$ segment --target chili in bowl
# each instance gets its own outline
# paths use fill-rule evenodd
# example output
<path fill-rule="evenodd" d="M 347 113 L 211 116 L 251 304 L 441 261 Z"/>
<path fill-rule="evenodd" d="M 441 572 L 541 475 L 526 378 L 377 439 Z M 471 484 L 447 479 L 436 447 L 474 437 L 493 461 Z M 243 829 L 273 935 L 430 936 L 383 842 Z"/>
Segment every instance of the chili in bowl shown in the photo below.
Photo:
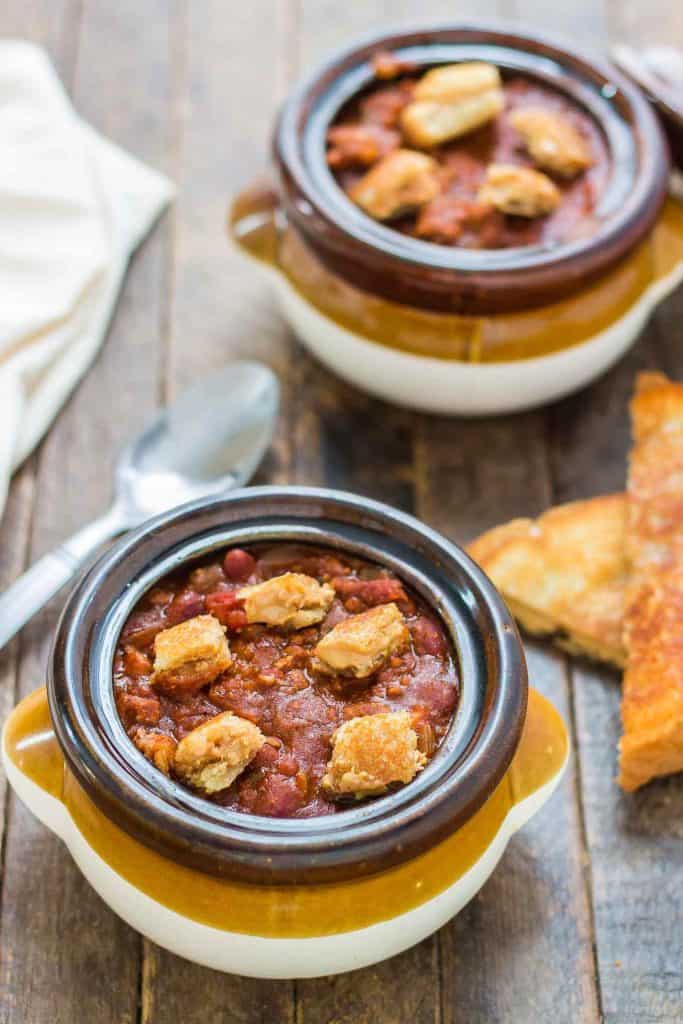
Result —
<path fill-rule="evenodd" d="M 117 544 L 87 573 L 67 603 L 51 655 L 47 693 L 42 689 L 20 704 L 5 727 L 3 749 L 9 780 L 26 804 L 66 842 L 87 878 L 117 913 L 162 946 L 210 967 L 261 976 L 287 977 L 323 974 L 358 967 L 400 951 L 436 929 L 471 898 L 496 865 L 510 835 L 544 803 L 559 780 L 567 755 L 566 730 L 554 709 L 532 689 L 528 699 L 523 651 L 513 621 L 491 584 L 462 551 L 414 519 L 378 503 L 337 492 L 298 488 L 257 488 L 191 505 L 153 520 Z"/>
<path fill-rule="evenodd" d="M 154 765 L 220 805 L 247 813 L 279 817 L 310 817 L 343 811 L 352 801 L 375 798 L 390 787 L 410 782 L 432 757 L 448 729 L 457 704 L 459 685 L 455 655 L 442 622 L 391 572 L 338 550 L 286 543 L 223 550 L 197 566 L 165 578 L 143 597 L 124 624 L 115 655 L 114 680 L 117 708 L 131 741 Z"/>
<path fill-rule="evenodd" d="M 430 411 L 470 414 L 512 411 L 563 396 L 602 373 L 632 343 L 651 309 L 683 279 L 683 210 L 666 196 L 669 167 L 666 144 L 654 112 L 638 88 L 611 66 L 584 58 L 558 42 L 493 25 L 443 25 L 382 33 L 335 54 L 290 94 L 274 131 L 276 183 L 252 185 L 234 200 L 229 228 L 245 254 L 256 258 L 275 286 L 286 318 L 312 352 L 341 376 L 384 399 Z"/>

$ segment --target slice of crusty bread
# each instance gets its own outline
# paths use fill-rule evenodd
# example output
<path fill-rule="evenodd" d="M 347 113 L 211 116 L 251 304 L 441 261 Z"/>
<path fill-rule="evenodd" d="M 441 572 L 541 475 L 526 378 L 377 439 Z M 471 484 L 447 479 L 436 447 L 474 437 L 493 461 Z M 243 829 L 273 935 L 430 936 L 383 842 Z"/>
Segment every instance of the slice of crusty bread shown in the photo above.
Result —
<path fill-rule="evenodd" d="M 640 374 L 631 408 L 634 444 L 629 466 L 626 552 L 631 574 L 626 593 L 623 637 L 627 655 L 622 702 L 623 736 L 620 745 L 620 785 L 631 792 L 655 777 L 683 770 L 683 384 L 673 383 L 661 374 Z"/>
<path fill-rule="evenodd" d="M 624 546 L 626 503 L 624 495 L 610 495 L 553 507 L 537 520 L 518 519 L 488 531 L 469 545 L 469 554 L 482 568 L 501 592 L 511 611 L 524 628 L 535 635 L 552 635 L 563 648 L 620 666 L 624 665 L 624 649 L 622 643 L 622 623 L 626 573 Z"/>

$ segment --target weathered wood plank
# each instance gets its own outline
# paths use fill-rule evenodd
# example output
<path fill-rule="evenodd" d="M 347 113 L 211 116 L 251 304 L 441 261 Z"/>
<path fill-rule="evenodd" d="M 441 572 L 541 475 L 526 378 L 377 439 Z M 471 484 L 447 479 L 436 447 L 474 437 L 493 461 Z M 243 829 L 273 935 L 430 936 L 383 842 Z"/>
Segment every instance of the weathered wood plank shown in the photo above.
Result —
<path fill-rule="evenodd" d="M 57 68 L 67 88 L 71 90 L 78 41 L 81 6 L 80 0 L 8 0 L 0 11 L 0 31 L 5 38 L 26 39 L 46 49 Z"/>
<path fill-rule="evenodd" d="M 496 872 L 473 903 L 439 934 L 443 988 L 441 1012 L 443 1021 L 472 1020 L 529 1022 L 550 1019 L 564 1022 L 597 1021 L 598 1011 L 589 901 L 584 873 L 575 761 L 550 805 L 512 842 Z M 461 544 L 489 526 L 516 515 L 535 514 L 549 501 L 550 489 L 542 412 L 494 420 L 470 422 L 425 418 L 420 428 L 417 447 L 418 514 Z M 571 710 L 564 660 L 539 645 L 527 644 L 531 683 L 555 702 L 571 729 Z M 544 9 L 549 23 L 557 16 L 569 27 L 592 5 L 580 4 L 561 12 L 536 4 L 502 1 L 495 13 L 525 26 L 537 24 Z M 484 13 L 476 3 L 463 13 L 475 16 Z"/>
<path fill-rule="evenodd" d="M 320 474 L 315 482 L 372 496 L 411 511 L 414 507 L 413 439 L 416 416 L 372 399 L 338 380 L 308 356 L 302 356 L 300 365 L 313 409 L 319 446 Z M 427 1024 L 437 1018 L 439 1003 L 438 949 L 432 938 L 394 960 L 337 977 L 297 982 L 297 1023 L 302 1024 L 333 1021 L 343 1024 L 362 1024 L 378 1019 L 389 1022 L 410 1021 Z M 336 47 L 352 41 L 355 36 L 403 20 L 411 5 L 402 3 L 365 2 L 340 9 L 338 4 L 305 0 L 301 7 L 300 46 L 301 71 L 306 70 Z"/>
<path fill-rule="evenodd" d="M 588 896 L 583 876 L 580 812 L 576 787 L 576 764 L 572 762 L 560 789 L 546 809 L 513 840 L 501 864 L 475 901 L 440 933 L 443 989 L 443 1020 L 530 1021 L 550 1019 L 570 1023 L 598 1020 Z M 474 424 L 432 419 L 423 429 L 420 440 L 418 510 L 422 518 L 461 543 L 491 525 L 517 515 L 534 514 L 548 502 L 549 489 L 541 420 L 537 413 Z M 527 643 L 530 681 L 554 702 L 571 728 L 571 711 L 563 659 L 540 646 Z"/>
<path fill-rule="evenodd" d="M 74 60 L 74 41 L 78 33 L 78 5 L 71 0 L 60 3 L 50 3 L 45 0 L 32 0 L 26 3 L 9 5 L 0 15 L 0 32 L 3 37 L 27 39 L 46 48 L 70 89 Z M 0 589 L 6 588 L 25 568 L 28 552 L 35 479 L 36 456 L 32 456 L 19 471 L 12 482 L 0 525 Z M 4 721 L 14 704 L 20 640 L 16 637 L 9 646 L 0 653 L 0 720 Z M 6 792 L 4 774 L 0 767 L 0 840 L 4 831 Z"/>
<path fill-rule="evenodd" d="M 2 927 L 4 1012 L 11 1021 L 133 1021 L 137 1015 L 140 938 L 109 911 L 89 887 L 60 844 L 15 801 L 11 802 L 7 839 Z M 149 414 L 157 400 L 162 341 L 160 328 L 168 236 L 162 228 L 144 248 L 133 264 L 111 333 L 101 357 L 56 422 L 38 457 L 37 493 L 30 554 L 32 560 L 102 509 L 110 498 L 113 458 L 123 442 Z M 148 5 L 144 32 L 139 31 L 139 6 L 129 2 L 117 4 L 115 15 L 108 4 L 95 0 L 84 5 L 79 52 L 73 90 L 76 106 L 100 129 L 155 165 L 162 166 L 168 161 L 164 118 L 157 116 L 168 79 L 167 13 L 163 2 Z M 21 695 L 42 683 L 47 648 L 60 604 L 58 599 L 22 634 Z M 97 977 L 112 979 L 108 986 L 94 983 Z M 75 51 L 74 39 L 64 43 Z"/>
<path fill-rule="evenodd" d="M 661 1024 L 680 1020 L 683 1013 L 679 897 L 683 876 L 681 849 L 683 806 L 683 781 L 679 776 L 656 782 L 634 795 L 622 795 L 615 784 L 617 743 L 620 733 L 620 685 L 613 675 L 583 666 L 573 669 L 575 711 L 580 745 L 581 785 L 592 880 L 597 952 L 604 1020 L 610 1024 Z M 679 379 L 683 376 L 679 337 L 683 303 L 681 290 L 658 310 L 637 345 L 619 365 L 590 390 L 555 407 L 550 418 L 552 432 L 551 451 L 556 501 L 624 487 L 629 442 L 628 404 L 637 370 L 658 366 Z M 608 4 L 610 37 L 642 45 L 666 42 L 683 46 L 683 24 L 666 2 L 614 3 Z"/>
<path fill-rule="evenodd" d="M 0 13 L 0 32 L 4 37 L 27 39 L 46 48 L 69 88 L 71 84 L 78 24 L 78 5 L 68 0 L 52 3 L 45 0 L 29 0 L 25 3 L 6 5 Z M 31 457 L 14 477 L 0 527 L 0 587 L 7 587 L 25 567 L 28 557 L 37 457 Z M 3 1022 L 27 1019 L 24 1013 L 25 1001 L 23 995 L 15 986 L 13 980 L 16 949 L 4 939 L 4 916 L 0 946 L 0 1018 Z M 3 722 L 15 702 L 20 652 L 22 643 L 21 638 L 16 638 L 0 655 L 0 718 Z M 11 913 L 23 896 L 5 880 L 5 866 L 8 849 L 4 838 L 10 802 L 3 771 L 0 783 L 0 835 L 3 853 L 3 906 Z"/>
<path fill-rule="evenodd" d="M 180 189 L 175 216 L 173 283 L 169 317 L 169 355 L 164 386 L 172 396 L 194 379 L 234 358 L 258 358 L 272 365 L 284 384 L 284 413 L 277 435 L 276 447 L 260 479 L 285 478 L 291 466 L 290 371 L 290 343 L 286 329 L 273 309 L 266 284 L 225 237 L 225 214 L 230 197 L 268 166 L 268 138 L 277 102 L 289 74 L 291 14 L 278 0 L 261 0 L 228 8 L 219 0 L 189 5 L 174 20 L 172 43 L 176 69 L 173 129 L 174 164 L 172 173 Z M 202 969 L 145 941 L 142 979 L 141 1024 L 203 1024 L 207 1021 L 254 1022 L 292 1022 L 294 1013 L 293 986 L 287 982 L 260 982 Z"/>

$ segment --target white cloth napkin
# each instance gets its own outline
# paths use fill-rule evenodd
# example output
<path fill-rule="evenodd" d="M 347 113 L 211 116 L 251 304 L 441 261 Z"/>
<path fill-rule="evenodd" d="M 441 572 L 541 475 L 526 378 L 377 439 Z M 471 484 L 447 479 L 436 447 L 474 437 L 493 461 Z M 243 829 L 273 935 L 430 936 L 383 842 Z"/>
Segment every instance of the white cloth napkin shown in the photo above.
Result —
<path fill-rule="evenodd" d="M 94 132 L 75 113 L 44 51 L 24 41 L 0 41 L 0 514 L 4 505 L 10 473 L 33 449 L 100 348 L 114 308 L 128 260 L 174 193 L 171 183 Z"/>

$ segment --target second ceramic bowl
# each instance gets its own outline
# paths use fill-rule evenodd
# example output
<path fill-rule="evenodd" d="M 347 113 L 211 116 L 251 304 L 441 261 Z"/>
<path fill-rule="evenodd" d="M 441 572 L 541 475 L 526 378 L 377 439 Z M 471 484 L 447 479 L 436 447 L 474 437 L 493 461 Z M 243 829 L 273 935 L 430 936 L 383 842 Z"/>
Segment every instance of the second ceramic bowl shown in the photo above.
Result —
<path fill-rule="evenodd" d="M 547 800 L 559 780 L 567 757 L 567 736 L 560 717 L 542 697 L 532 692 L 528 707 L 524 657 L 514 623 L 491 584 L 462 551 L 407 515 L 363 498 L 334 492 L 293 488 L 257 488 L 181 509 L 152 521 L 113 547 L 86 575 L 66 605 L 50 660 L 49 706 L 43 689 L 22 703 L 10 717 L 3 735 L 3 754 L 9 780 L 22 800 L 66 843 L 87 879 L 118 914 L 160 945 L 209 967 L 257 976 L 293 977 L 332 973 L 362 966 L 401 951 L 440 926 L 473 896 L 496 865 L 511 835 Z M 152 768 L 128 741 L 113 704 L 112 657 L 120 627 L 142 592 L 180 564 L 224 545 L 276 538 L 333 545 L 389 566 L 439 612 L 451 635 L 460 665 L 461 699 L 449 733 L 426 770 L 410 785 L 363 807 L 310 819 L 275 819 L 231 811 L 203 800 Z"/>
<path fill-rule="evenodd" d="M 652 309 L 683 280 L 683 209 L 671 199 L 664 204 L 668 171 L 667 149 L 657 119 L 642 93 L 610 65 L 588 60 L 553 40 L 492 25 L 444 25 L 377 35 L 335 54 L 292 93 L 275 130 L 275 148 L 278 179 L 276 186 L 251 185 L 234 200 L 230 216 L 231 233 L 246 254 L 256 258 L 276 291 L 282 313 L 311 352 L 344 379 L 385 400 L 429 412 L 477 415 L 512 412 L 555 400 L 583 386 L 613 365 L 636 339 Z M 605 134 L 612 170 L 595 233 L 566 244 L 477 251 L 435 245 L 399 234 L 353 210 L 324 166 L 324 129 L 350 95 L 372 83 L 371 54 L 388 49 L 423 67 L 463 60 L 487 60 L 497 64 L 505 75 L 521 75 L 548 85 L 585 107 Z"/>

